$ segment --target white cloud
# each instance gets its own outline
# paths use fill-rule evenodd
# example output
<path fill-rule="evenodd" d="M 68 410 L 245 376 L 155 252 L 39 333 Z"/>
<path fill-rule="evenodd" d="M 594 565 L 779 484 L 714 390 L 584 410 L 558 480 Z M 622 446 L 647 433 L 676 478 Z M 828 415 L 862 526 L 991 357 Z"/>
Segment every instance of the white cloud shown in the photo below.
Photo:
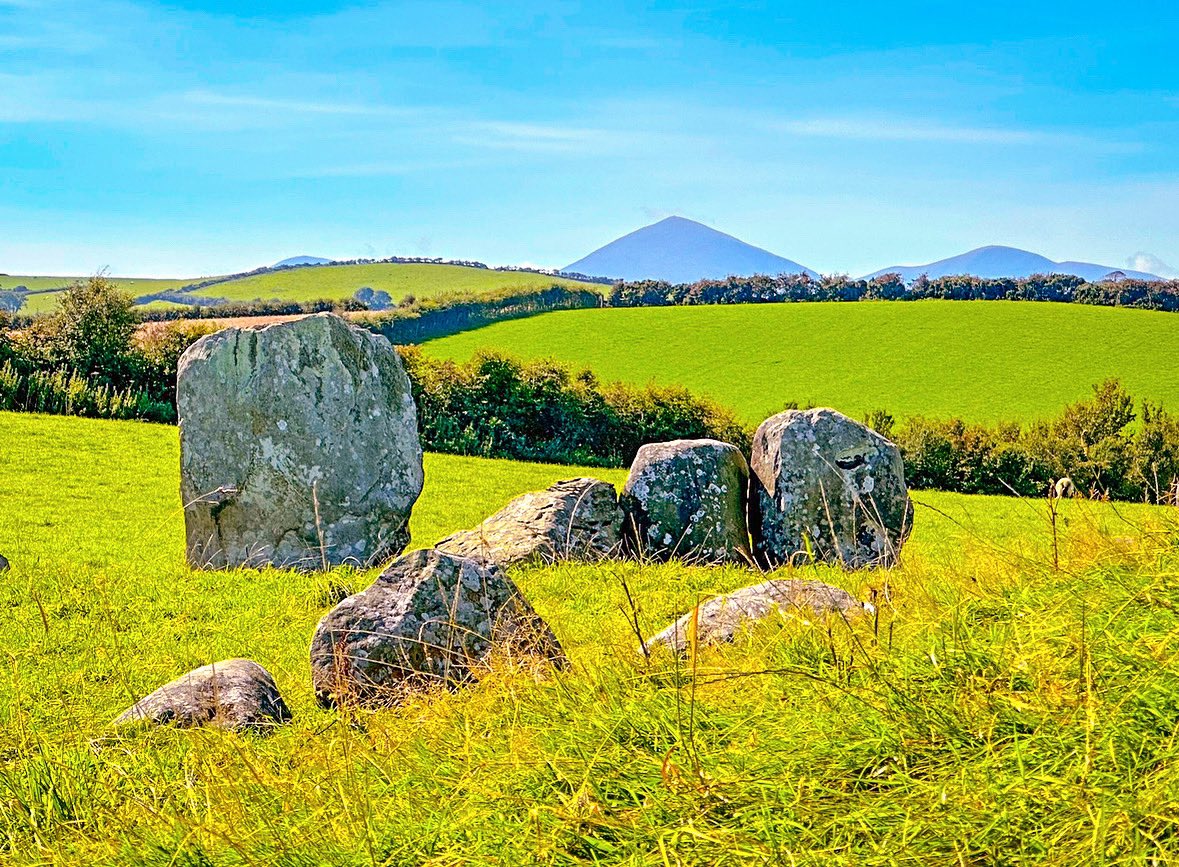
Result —
<path fill-rule="evenodd" d="M 1179 270 L 1166 263 L 1151 253 L 1140 251 L 1127 259 L 1125 265 L 1132 270 L 1141 271 L 1167 278 L 1179 278 Z"/>
<path fill-rule="evenodd" d="M 800 136 L 880 141 L 950 143 L 985 145 L 1033 145 L 1075 143 L 1086 140 L 1076 136 L 1031 129 L 950 125 L 910 118 L 877 116 L 828 116 L 776 122 L 771 126 L 781 131 Z"/>

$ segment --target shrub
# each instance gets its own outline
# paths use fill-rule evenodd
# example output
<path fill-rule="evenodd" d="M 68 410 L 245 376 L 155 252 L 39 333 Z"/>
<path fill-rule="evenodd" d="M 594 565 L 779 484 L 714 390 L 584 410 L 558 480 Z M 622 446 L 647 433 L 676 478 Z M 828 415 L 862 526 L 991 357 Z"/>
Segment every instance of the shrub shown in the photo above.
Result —
<path fill-rule="evenodd" d="M 679 438 L 711 437 L 733 442 L 748 451 L 750 433 L 726 410 L 679 387 L 637 387 L 615 384 L 602 387 L 590 371 L 577 372 L 551 361 L 525 362 L 496 353 L 482 353 L 463 365 L 429 358 L 415 347 L 401 347 L 401 353 L 413 385 L 423 446 L 430 450 L 462 454 L 598 466 L 626 466 L 643 443 Z"/>

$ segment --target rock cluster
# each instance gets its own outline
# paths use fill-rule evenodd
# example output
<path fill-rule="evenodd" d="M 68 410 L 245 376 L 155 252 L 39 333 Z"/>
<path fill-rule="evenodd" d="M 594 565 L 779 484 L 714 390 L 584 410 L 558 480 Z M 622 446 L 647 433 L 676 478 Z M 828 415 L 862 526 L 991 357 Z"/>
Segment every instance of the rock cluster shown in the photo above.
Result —
<path fill-rule="evenodd" d="M 423 483 L 422 456 L 410 384 L 396 352 L 386 339 L 325 313 L 255 329 L 230 328 L 200 339 L 181 356 L 178 369 L 177 396 L 181 446 L 181 495 L 184 503 L 188 560 L 194 567 L 272 566 L 319 569 L 347 563 L 363 566 L 377 563 L 403 550 L 409 541 L 408 520 Z"/>
<path fill-rule="evenodd" d="M 911 527 L 912 513 L 897 447 L 872 430 L 830 409 L 783 412 L 758 427 L 750 461 L 732 444 L 703 439 L 648 444 L 639 449 L 621 495 L 607 482 L 577 477 L 519 497 L 475 528 L 453 534 L 434 547 L 394 559 L 371 586 L 337 604 L 319 622 L 310 645 L 311 681 L 320 704 L 387 705 L 411 692 L 464 683 L 497 652 L 565 663 L 558 639 L 503 570 L 519 565 L 616 557 L 776 567 L 815 559 L 855 568 L 893 565 Z M 409 515 L 423 485 L 422 456 L 409 382 L 389 342 L 326 313 L 256 330 L 230 329 L 197 341 L 181 358 L 178 381 L 182 473 L 189 560 L 196 566 L 228 567 L 265 564 L 314 570 L 342 563 L 370 564 L 397 555 L 407 544 Z M 250 660 L 229 660 L 195 670 L 142 699 L 118 718 L 242 729 L 277 725 L 291 716 L 268 672 Z M 706 601 L 648 641 L 681 652 L 694 643 L 728 642 L 749 621 L 792 614 L 852 616 L 870 608 L 844 591 L 815 581 L 770 580 Z"/>

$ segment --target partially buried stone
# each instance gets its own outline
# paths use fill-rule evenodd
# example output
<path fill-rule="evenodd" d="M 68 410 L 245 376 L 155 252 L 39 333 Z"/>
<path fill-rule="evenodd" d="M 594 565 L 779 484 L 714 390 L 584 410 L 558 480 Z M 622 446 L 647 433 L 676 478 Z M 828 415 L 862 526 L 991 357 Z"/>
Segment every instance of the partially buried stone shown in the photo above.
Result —
<path fill-rule="evenodd" d="M 163 686 L 139 701 L 116 719 L 116 723 L 150 722 L 156 724 L 174 724 L 181 727 L 208 725 L 231 730 L 266 729 L 288 722 L 291 715 L 269 672 L 259 664 L 247 659 L 230 659 L 198 668 Z"/>
<path fill-rule="evenodd" d="M 408 544 L 410 512 L 423 486 L 422 456 L 410 383 L 389 341 L 326 313 L 254 329 L 232 328 L 201 338 L 179 360 L 177 391 L 181 450 L 181 490 L 185 511 L 188 561 L 195 567 L 277 566 L 316 570 L 341 564 L 372 565 L 397 554 Z"/>
<path fill-rule="evenodd" d="M 783 617 L 797 615 L 806 617 L 833 614 L 851 617 L 872 610 L 872 606 L 858 601 L 846 591 L 816 581 L 786 579 L 768 581 L 707 600 L 663 631 L 647 640 L 648 647 L 662 645 L 682 653 L 695 644 L 706 645 L 732 641 L 740 628 L 773 616 Z"/>
<path fill-rule="evenodd" d="M 398 559 L 366 590 L 348 598 L 331 610 L 318 624 L 310 648 L 312 679 L 317 698 L 323 706 L 352 703 L 375 706 L 392 704 L 411 693 L 437 686 L 453 686 L 463 682 L 497 650 L 512 656 L 537 656 L 562 664 L 564 657 L 556 638 L 499 567 L 435 550 L 418 550 Z"/>
<path fill-rule="evenodd" d="M 577 478 L 558 482 L 545 490 L 524 494 L 484 521 L 476 529 L 457 532 L 436 544 L 438 550 L 506 567 L 520 563 L 543 563 L 567 560 L 595 561 L 617 553 L 620 546 L 622 515 L 613 486 L 603 481 L 587 478 Z"/>
<path fill-rule="evenodd" d="M 705 562 L 751 562 L 746 516 L 749 467 L 737 446 L 711 439 L 696 439 L 646 444 L 639 449 L 620 497 L 628 546 L 636 555 L 662 560 L 674 558 Z"/>
<path fill-rule="evenodd" d="M 10 566 L 9 561 L 2 555 L 0 555 L 0 572 L 4 572 L 9 570 Z"/>

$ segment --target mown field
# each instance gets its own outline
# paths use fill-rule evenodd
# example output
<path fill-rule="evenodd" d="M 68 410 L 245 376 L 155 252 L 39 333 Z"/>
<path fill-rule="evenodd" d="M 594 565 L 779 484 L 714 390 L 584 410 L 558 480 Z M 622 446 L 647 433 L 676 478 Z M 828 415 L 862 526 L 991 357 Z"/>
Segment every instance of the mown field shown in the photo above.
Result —
<path fill-rule="evenodd" d="M 15 564 L 0 580 L 0 861 L 16 864 L 744 864 L 1171 863 L 1179 849 L 1179 528 L 1174 510 L 1064 502 L 1054 539 L 1046 503 L 919 493 L 915 534 L 897 570 L 848 574 L 834 569 L 797 569 L 877 601 L 879 616 L 846 623 L 797 617 L 755 630 L 731 647 L 648 661 L 636 652 L 624 581 L 646 633 L 661 627 L 702 596 L 757 580 L 745 570 L 613 564 L 522 569 L 512 575 L 563 642 L 573 665 L 563 674 L 501 659 L 471 687 L 382 712 L 328 712 L 314 707 L 306 652 L 315 623 L 342 592 L 362 588 L 373 576 L 341 570 L 323 577 L 274 571 L 192 572 L 183 565 L 175 428 L 0 413 L 0 548 Z M 251 656 L 272 670 L 296 717 L 270 737 L 168 729 L 113 731 L 108 721 L 135 698 L 194 666 L 238 654 Z M 416 546 L 474 522 L 518 492 L 570 475 L 571 469 L 431 455 L 413 526 Z"/>
<path fill-rule="evenodd" d="M 502 272 L 478 268 L 439 264 L 382 263 L 384 264 L 320 266 L 279 271 L 250 276 L 207 287 L 193 294 L 229 299 L 233 301 L 277 300 L 288 301 L 341 300 L 351 297 L 357 290 L 367 286 L 375 290 L 388 292 L 395 302 L 411 294 L 423 298 L 447 292 L 473 292 L 516 287 L 546 287 L 554 284 L 601 289 L 600 286 L 528 272 Z"/>
<path fill-rule="evenodd" d="M 528 357 L 550 357 L 591 369 L 603 380 L 681 384 L 734 409 L 746 421 L 754 424 L 791 401 L 836 407 L 856 417 L 880 407 L 899 417 L 919 415 L 984 422 L 1041 419 L 1055 415 L 1067 403 L 1089 396 L 1089 386 L 1111 376 L 1119 376 L 1133 395 L 1179 408 L 1179 316 L 1170 313 L 1055 303 L 926 301 L 743 305 L 565 311 L 500 323 L 427 343 L 428 353 L 461 360 L 486 347 Z"/>

